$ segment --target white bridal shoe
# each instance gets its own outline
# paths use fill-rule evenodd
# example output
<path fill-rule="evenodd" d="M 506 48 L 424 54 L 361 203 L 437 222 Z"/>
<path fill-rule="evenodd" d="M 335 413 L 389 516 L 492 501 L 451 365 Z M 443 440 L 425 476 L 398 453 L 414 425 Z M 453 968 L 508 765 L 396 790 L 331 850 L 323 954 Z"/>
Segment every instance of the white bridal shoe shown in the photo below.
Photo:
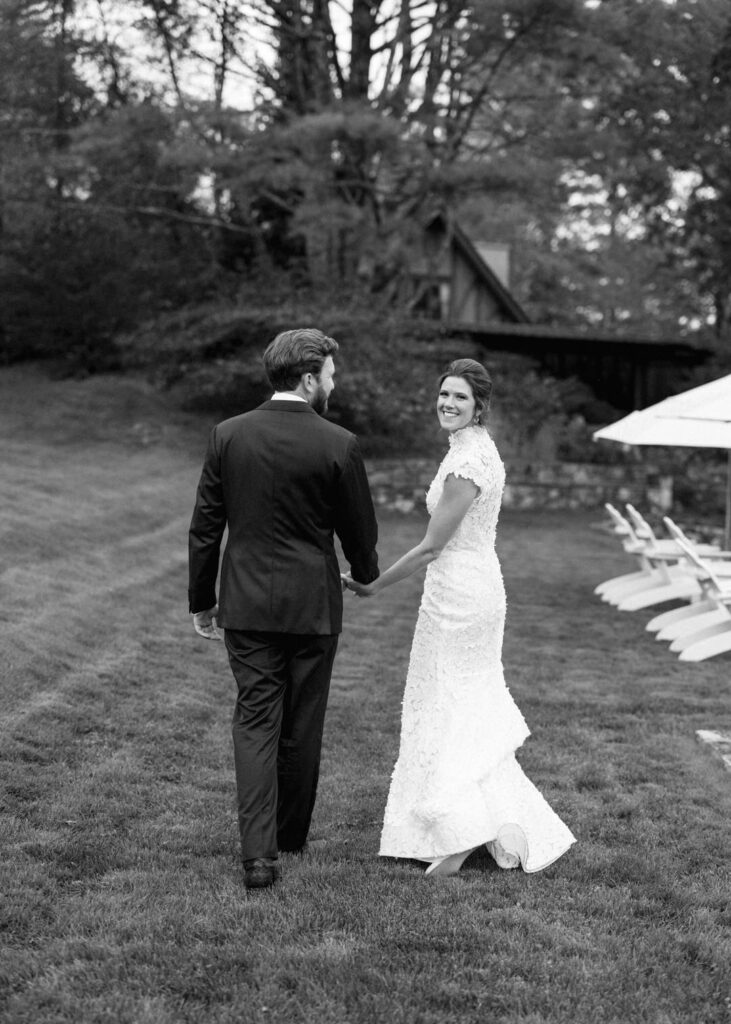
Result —
<path fill-rule="evenodd" d="M 463 862 L 477 847 L 473 847 L 465 851 L 446 856 L 433 860 L 425 872 L 425 876 L 445 876 L 456 875 L 460 869 Z"/>

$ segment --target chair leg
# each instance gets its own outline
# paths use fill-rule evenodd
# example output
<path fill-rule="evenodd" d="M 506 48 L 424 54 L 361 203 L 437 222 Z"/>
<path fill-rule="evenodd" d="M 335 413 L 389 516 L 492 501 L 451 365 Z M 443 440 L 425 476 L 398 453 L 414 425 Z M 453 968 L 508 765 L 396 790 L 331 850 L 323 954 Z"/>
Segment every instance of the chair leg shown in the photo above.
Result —
<path fill-rule="evenodd" d="M 717 608 L 717 603 L 709 600 L 698 600 L 677 608 L 662 613 L 656 616 L 647 623 L 646 630 L 650 632 L 657 632 L 662 630 L 666 627 L 689 618 Z"/>
<path fill-rule="evenodd" d="M 687 636 L 680 637 L 673 641 L 670 646 L 670 650 L 677 653 L 685 652 L 690 648 L 728 632 L 731 638 L 731 620 L 727 617 L 724 621 L 707 627 Z"/>

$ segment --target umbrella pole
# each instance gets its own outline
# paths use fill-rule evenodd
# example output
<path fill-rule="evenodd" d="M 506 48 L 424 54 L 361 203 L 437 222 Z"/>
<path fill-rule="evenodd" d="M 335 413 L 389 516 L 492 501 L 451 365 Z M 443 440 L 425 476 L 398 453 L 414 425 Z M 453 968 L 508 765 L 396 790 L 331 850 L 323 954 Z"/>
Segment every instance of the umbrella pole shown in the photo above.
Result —
<path fill-rule="evenodd" d="M 731 549 L 731 448 L 728 452 L 727 475 L 726 508 L 724 542 L 724 549 L 727 550 Z"/>

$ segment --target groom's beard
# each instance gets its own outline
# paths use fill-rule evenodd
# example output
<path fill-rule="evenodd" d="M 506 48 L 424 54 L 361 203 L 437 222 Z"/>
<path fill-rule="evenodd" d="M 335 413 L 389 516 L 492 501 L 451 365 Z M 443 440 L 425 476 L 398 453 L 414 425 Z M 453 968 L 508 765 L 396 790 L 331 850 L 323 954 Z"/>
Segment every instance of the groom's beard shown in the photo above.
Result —
<path fill-rule="evenodd" d="M 328 397 L 322 385 L 318 385 L 318 389 L 313 398 L 311 404 L 315 411 L 322 416 L 324 416 L 328 409 Z"/>

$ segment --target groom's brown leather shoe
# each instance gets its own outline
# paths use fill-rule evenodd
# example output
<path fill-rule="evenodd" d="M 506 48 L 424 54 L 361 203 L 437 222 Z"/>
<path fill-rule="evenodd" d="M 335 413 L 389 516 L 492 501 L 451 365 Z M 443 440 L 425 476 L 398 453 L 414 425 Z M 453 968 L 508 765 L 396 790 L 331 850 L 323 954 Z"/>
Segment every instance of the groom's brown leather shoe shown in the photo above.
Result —
<path fill-rule="evenodd" d="M 258 858 L 244 862 L 245 885 L 247 889 L 260 888 L 265 888 L 273 885 L 280 878 L 280 868 L 277 860 L 268 858 Z"/>

